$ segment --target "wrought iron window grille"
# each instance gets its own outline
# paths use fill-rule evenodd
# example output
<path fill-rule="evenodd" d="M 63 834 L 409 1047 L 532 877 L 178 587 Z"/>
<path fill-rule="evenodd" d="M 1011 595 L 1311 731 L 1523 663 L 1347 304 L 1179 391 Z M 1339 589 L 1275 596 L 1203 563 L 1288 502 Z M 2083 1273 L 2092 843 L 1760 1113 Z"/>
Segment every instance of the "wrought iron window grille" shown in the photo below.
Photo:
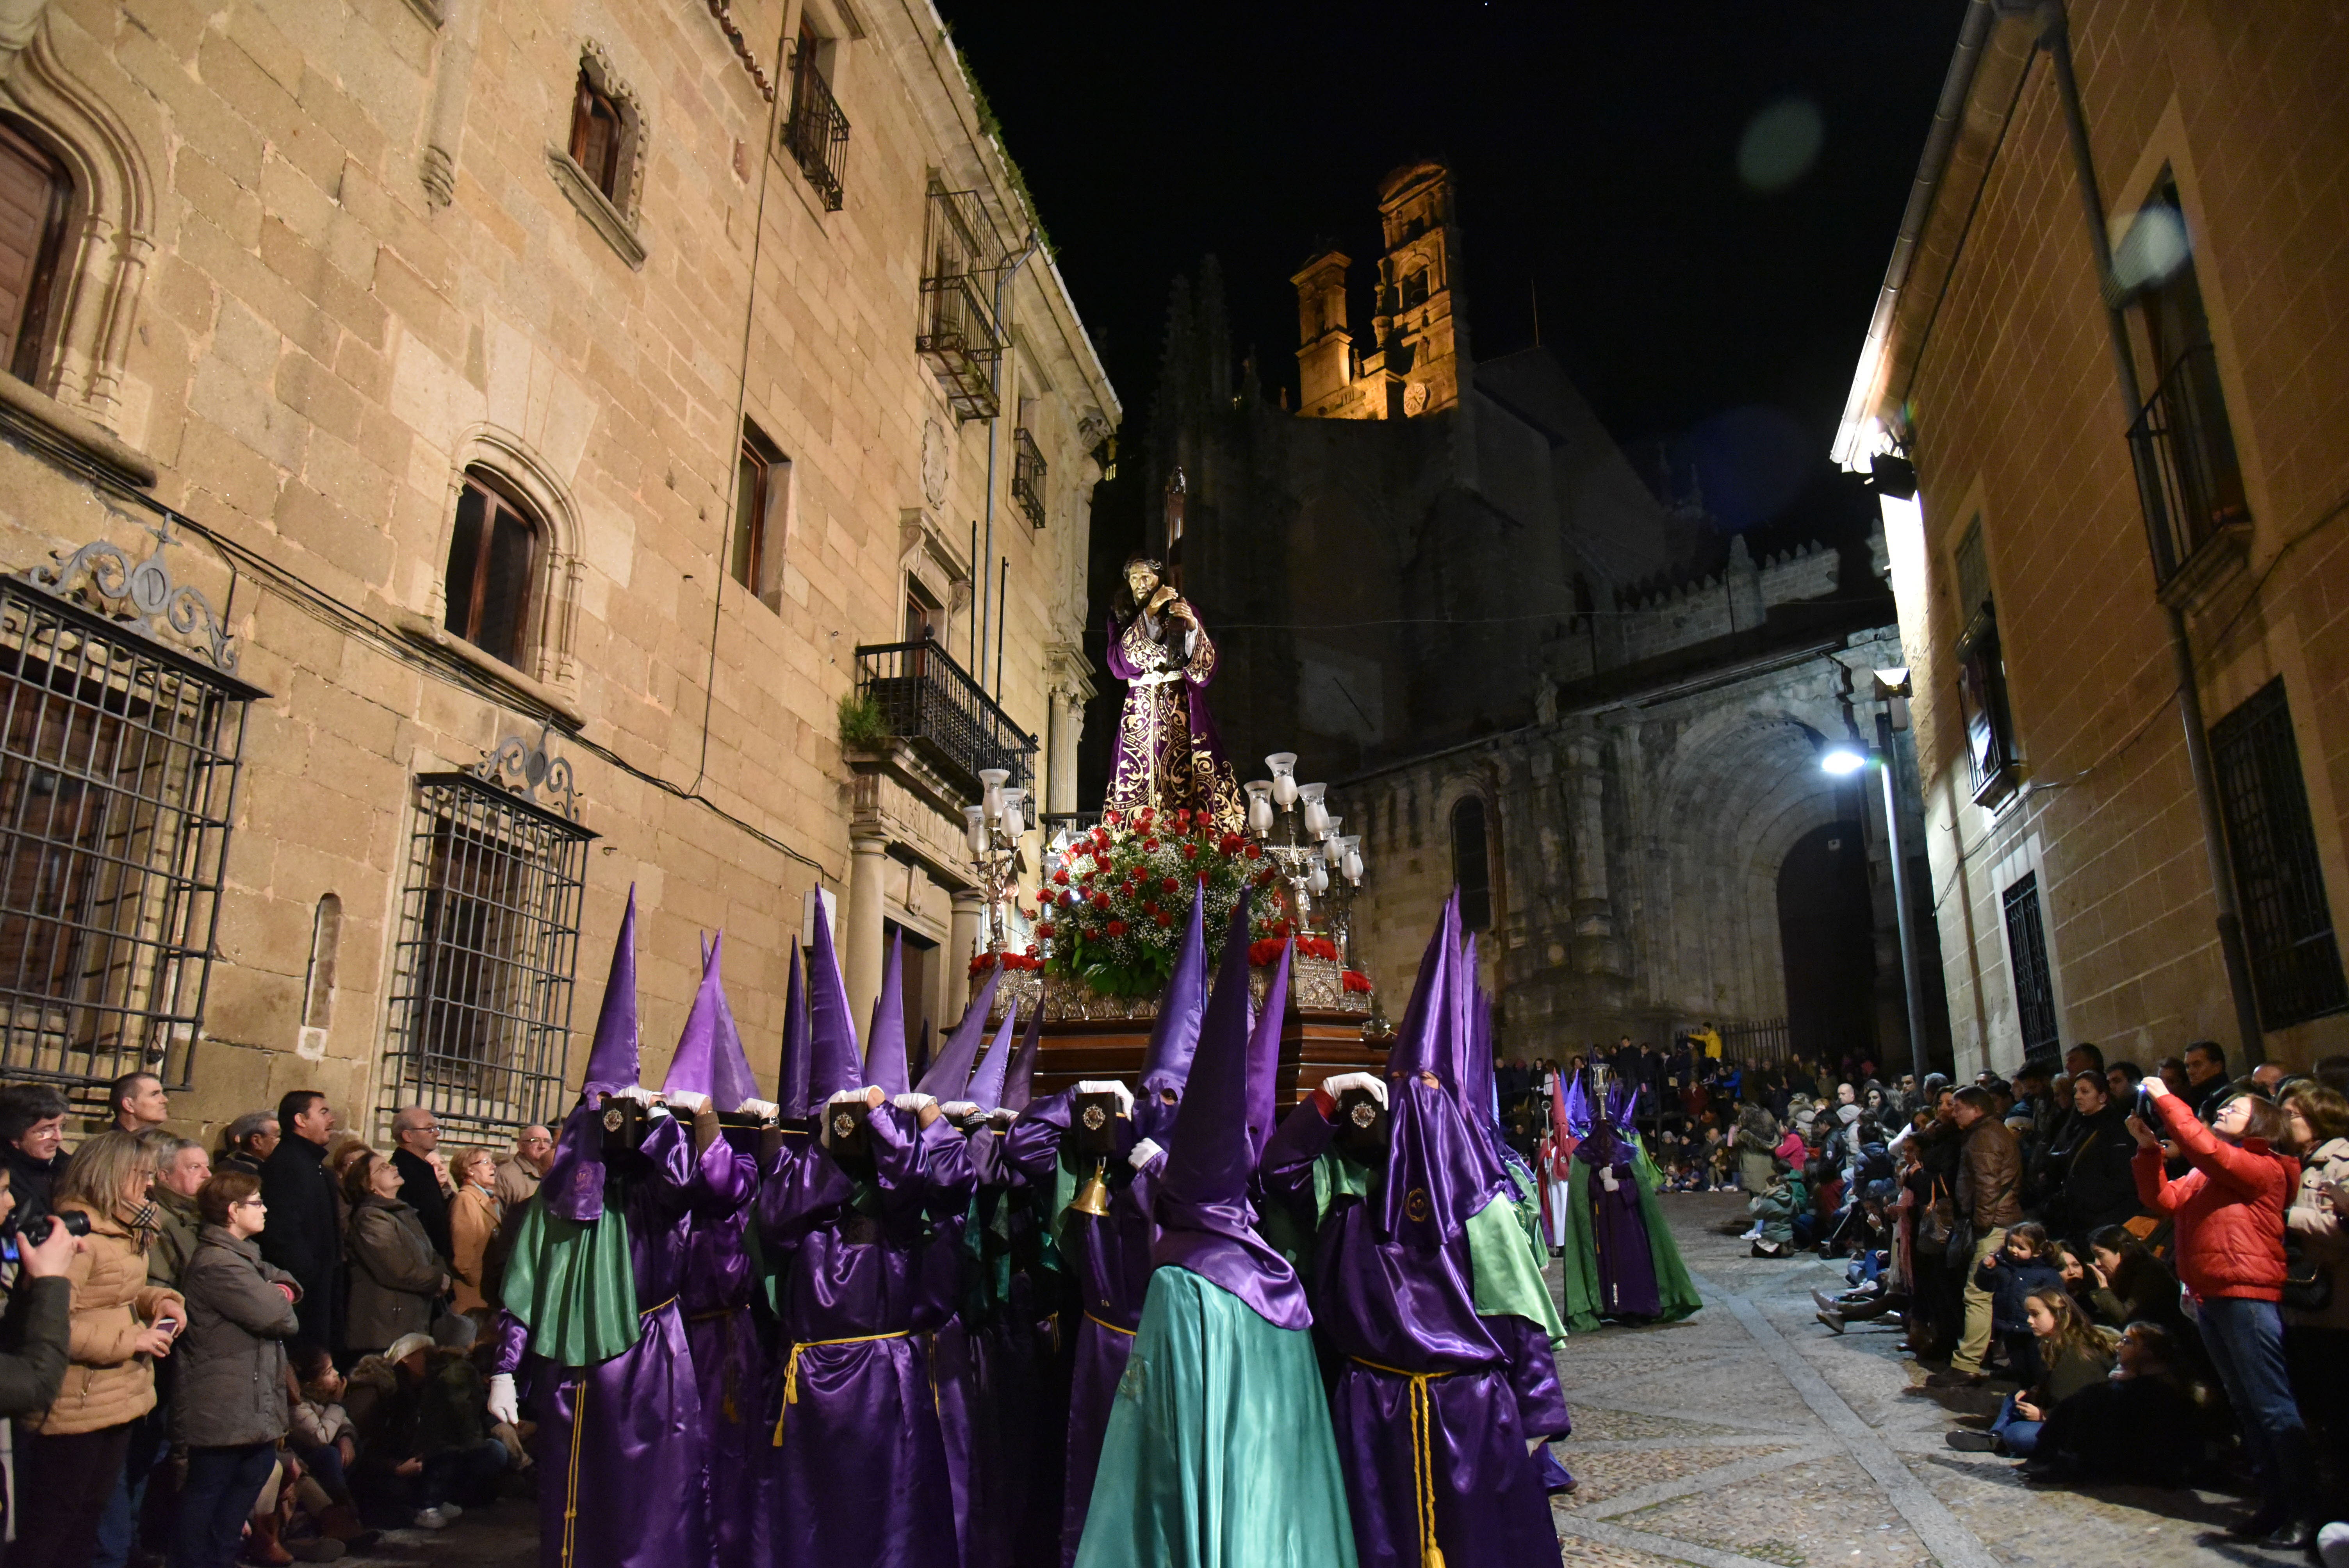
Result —
<path fill-rule="evenodd" d="M 994 377 L 1005 342 L 994 311 L 993 291 L 1004 252 L 999 233 L 974 191 L 950 191 L 934 183 L 929 190 L 925 271 L 921 283 L 922 321 L 916 349 L 929 364 L 958 421 L 993 418 L 1000 408 Z"/>
<path fill-rule="evenodd" d="M 2170 366 L 2128 432 L 2158 588 L 2168 585 L 2205 547 L 2223 538 L 2242 538 L 2251 521 L 2237 451 L 2220 387 L 2214 348 L 2205 345 L 2188 349 Z"/>
<path fill-rule="evenodd" d="M 502 1132 L 554 1117 L 567 1092 L 570 1025 L 587 844 L 596 836 L 580 824 L 570 762 L 549 753 L 544 728 L 535 742 L 510 736 L 471 769 L 419 776 L 394 961 L 382 1111 L 421 1104 L 442 1121 Z"/>
<path fill-rule="evenodd" d="M 973 800 L 979 796 L 979 771 L 995 767 L 1007 770 L 1011 787 L 1030 787 L 1038 740 L 1019 729 L 936 641 L 926 637 L 913 642 L 861 645 L 856 649 L 859 696 L 877 707 L 888 734 L 905 741 L 951 775 Z"/>
<path fill-rule="evenodd" d="M 1041 530 L 1047 523 L 1046 488 L 1048 464 L 1033 437 L 1025 427 L 1016 429 L 1014 440 L 1014 462 L 1011 487 L 1014 499 L 1036 529 Z"/>
<path fill-rule="evenodd" d="M 248 704 L 268 695 L 235 677 L 236 645 L 203 593 L 175 578 L 164 552 L 177 542 L 166 529 L 150 529 L 157 544 L 143 561 L 106 540 L 58 553 L 58 563 L 0 581 L 0 1073 L 57 1083 L 94 1107 L 109 1079 L 130 1069 L 152 1071 L 175 1088 L 188 1086 L 202 1026 Z"/>
<path fill-rule="evenodd" d="M 2033 871 L 2009 886 L 2002 895 L 2003 915 L 2008 935 L 2020 1028 L 2025 1057 L 2054 1050 L 2060 1043 L 2060 1027 L 2052 985 L 2052 972 L 2045 944 L 2042 911 Z"/>
<path fill-rule="evenodd" d="M 2275 1030 L 2349 1007 L 2349 980 L 2345 980 L 2283 681 L 2278 676 L 2211 727 L 2212 757 L 2262 1027 Z"/>
<path fill-rule="evenodd" d="M 840 211 L 844 201 L 843 172 L 851 127 L 821 68 L 817 53 L 804 36 L 795 45 L 792 64 L 792 97 L 781 134 L 786 148 L 828 211 Z"/>

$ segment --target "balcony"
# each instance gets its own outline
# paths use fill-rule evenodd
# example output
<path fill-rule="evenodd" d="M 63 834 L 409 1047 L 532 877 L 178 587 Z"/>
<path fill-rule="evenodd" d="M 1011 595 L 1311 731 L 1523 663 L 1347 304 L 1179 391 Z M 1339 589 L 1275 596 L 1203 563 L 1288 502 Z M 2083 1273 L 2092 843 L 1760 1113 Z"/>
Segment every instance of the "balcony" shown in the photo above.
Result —
<path fill-rule="evenodd" d="M 1033 437 L 1028 429 L 1020 428 L 1014 434 L 1014 462 L 1011 484 L 1012 497 L 1035 528 L 1040 531 L 1047 524 L 1046 485 L 1048 466 Z"/>
<path fill-rule="evenodd" d="M 843 175 L 851 127 L 840 108 L 811 48 L 802 42 L 792 60 L 792 97 L 781 139 L 828 211 L 839 211 L 843 205 Z"/>
<path fill-rule="evenodd" d="M 2224 404 L 2213 349 L 2207 345 L 2189 350 L 2172 365 L 2143 408 L 2129 435 L 2158 588 L 2166 600 L 2195 597 L 2230 564 L 2240 563 L 2248 542 L 2251 521 L 2239 460 Z"/>
<path fill-rule="evenodd" d="M 931 367 L 959 421 L 993 418 L 1000 407 L 994 379 L 1004 341 L 994 310 L 993 289 L 1003 248 L 975 191 L 948 191 L 934 185 L 930 190 L 926 273 L 921 281 L 921 326 L 916 347 Z"/>
<path fill-rule="evenodd" d="M 978 772 L 993 767 L 1008 770 L 1012 787 L 1030 787 L 1038 741 L 1019 729 L 936 641 L 925 638 L 917 642 L 860 645 L 856 650 L 859 696 L 878 709 L 886 731 L 947 773 L 975 800 L 979 794 Z"/>

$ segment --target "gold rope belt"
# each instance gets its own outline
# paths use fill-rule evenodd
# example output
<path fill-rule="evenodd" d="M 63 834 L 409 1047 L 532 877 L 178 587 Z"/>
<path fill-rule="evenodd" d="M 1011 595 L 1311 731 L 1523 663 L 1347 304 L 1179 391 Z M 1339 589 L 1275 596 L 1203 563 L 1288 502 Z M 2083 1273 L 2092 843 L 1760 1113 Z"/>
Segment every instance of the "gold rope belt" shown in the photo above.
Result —
<path fill-rule="evenodd" d="M 582 1377 L 574 1390 L 561 1561 L 567 1568 L 572 1560 L 574 1544 L 579 1479 L 582 1449 L 579 1439 L 588 1379 Z M 639 1310 L 640 1322 L 674 1304 L 678 1298 L 674 1295 L 655 1305 Z"/>
<path fill-rule="evenodd" d="M 1087 1311 L 1083 1315 L 1100 1327 L 1130 1338 L 1135 1337 L 1137 1330 L 1124 1328 L 1102 1319 Z"/>
<path fill-rule="evenodd" d="M 640 1319 L 648 1317 L 675 1304 L 678 1298 L 674 1295 L 653 1306 L 640 1309 L 638 1315 Z"/>
<path fill-rule="evenodd" d="M 794 1343 L 787 1363 L 783 1401 L 784 1408 L 779 1415 L 772 1439 L 773 1446 L 780 1446 L 783 1427 L 789 1406 L 797 1403 L 796 1373 L 802 1352 L 806 1348 L 861 1344 L 912 1337 L 910 1329 L 877 1334 Z"/>
<path fill-rule="evenodd" d="M 1413 1372 L 1380 1364 L 1360 1357 L 1350 1357 L 1356 1365 L 1410 1381 L 1409 1406 L 1413 1449 L 1415 1500 L 1419 1521 L 1421 1568 L 1446 1568 L 1444 1556 L 1436 1540 L 1433 1457 L 1429 1437 L 1432 1421 L 1427 1384 L 1453 1374 L 1449 1371 Z"/>

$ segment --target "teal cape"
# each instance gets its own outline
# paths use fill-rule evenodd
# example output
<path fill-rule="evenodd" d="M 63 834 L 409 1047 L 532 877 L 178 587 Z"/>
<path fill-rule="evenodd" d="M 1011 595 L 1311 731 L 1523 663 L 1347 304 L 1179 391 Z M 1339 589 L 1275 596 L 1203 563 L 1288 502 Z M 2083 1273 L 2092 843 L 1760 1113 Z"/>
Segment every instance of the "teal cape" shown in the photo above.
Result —
<path fill-rule="evenodd" d="M 1568 1209 L 1567 1243 L 1563 1254 L 1563 1293 L 1568 1327 L 1575 1333 L 1594 1332 L 1599 1326 L 1600 1285 L 1590 1211 L 1588 1163 L 1573 1161 Z M 1673 1321 L 1692 1315 L 1702 1306 L 1701 1299 L 1687 1272 L 1654 1195 L 1662 1180 L 1642 1146 L 1634 1143 L 1634 1187 L 1648 1240 L 1661 1305 L 1657 1321 Z"/>
<path fill-rule="evenodd" d="M 502 1284 L 502 1305 L 530 1331 L 530 1351 L 563 1367 L 588 1367 L 614 1358 L 632 1347 L 641 1333 L 627 1227 L 620 1204 L 607 1201 L 599 1220 L 574 1222 L 550 1213 L 535 1193 L 515 1219 L 515 1239 Z"/>
<path fill-rule="evenodd" d="M 1152 1274 L 1143 1320 L 1113 1404 L 1075 1568 L 1357 1568 L 1346 1490 L 1309 1331 L 1278 1329 L 1234 1295 L 1187 1270 L 1169 1264 Z"/>

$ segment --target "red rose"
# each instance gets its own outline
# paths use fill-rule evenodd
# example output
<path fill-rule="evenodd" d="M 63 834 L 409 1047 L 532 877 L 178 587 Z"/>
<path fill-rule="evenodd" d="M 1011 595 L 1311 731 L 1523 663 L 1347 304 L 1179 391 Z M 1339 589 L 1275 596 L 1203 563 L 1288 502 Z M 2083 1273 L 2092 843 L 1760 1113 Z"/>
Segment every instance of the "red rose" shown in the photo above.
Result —
<path fill-rule="evenodd" d="M 1261 855 L 1261 849 L 1259 845 L 1252 841 L 1246 844 L 1244 851 L 1246 858 L 1252 860 L 1259 859 Z"/>
<path fill-rule="evenodd" d="M 1154 837 L 1145 839 L 1142 848 L 1145 853 L 1155 852 L 1159 846 L 1156 839 Z"/>
<path fill-rule="evenodd" d="M 1231 856 L 1240 851 L 1246 841 L 1239 834 L 1227 832 L 1222 836 L 1217 844 L 1218 852 L 1226 857 Z"/>
<path fill-rule="evenodd" d="M 1040 922 L 1035 928 L 1038 934 L 1042 938 L 1050 939 L 1055 934 L 1055 926 L 1050 923 Z"/>
<path fill-rule="evenodd" d="M 1180 878 L 1170 874 L 1161 879 L 1161 886 L 1166 892 L 1171 893 L 1178 891 L 1181 885 Z"/>
<path fill-rule="evenodd" d="M 1154 915 L 1159 913 L 1160 907 L 1154 901 L 1144 901 L 1143 906 L 1144 913 Z"/>
<path fill-rule="evenodd" d="M 1102 813 L 1102 821 L 1104 827 L 1116 827 L 1121 821 L 1120 814 L 1114 810 L 1107 810 Z M 1096 828 L 1096 834 L 1100 835 L 1101 830 Z"/>
<path fill-rule="evenodd" d="M 1164 910 L 1157 910 L 1153 912 L 1156 923 L 1163 927 L 1172 926 L 1172 915 Z"/>
<path fill-rule="evenodd" d="M 1127 928 L 1125 922 L 1113 919 L 1107 923 L 1106 932 L 1111 938 L 1122 938 L 1126 934 Z"/>
<path fill-rule="evenodd" d="M 1106 892 L 1096 892 L 1093 896 L 1092 901 L 1094 908 L 1106 911 L 1110 906 L 1111 900 Z"/>
<path fill-rule="evenodd" d="M 1065 886 L 1069 884 L 1071 879 L 1066 869 L 1062 867 L 1055 870 L 1052 880 L 1056 885 Z"/>

